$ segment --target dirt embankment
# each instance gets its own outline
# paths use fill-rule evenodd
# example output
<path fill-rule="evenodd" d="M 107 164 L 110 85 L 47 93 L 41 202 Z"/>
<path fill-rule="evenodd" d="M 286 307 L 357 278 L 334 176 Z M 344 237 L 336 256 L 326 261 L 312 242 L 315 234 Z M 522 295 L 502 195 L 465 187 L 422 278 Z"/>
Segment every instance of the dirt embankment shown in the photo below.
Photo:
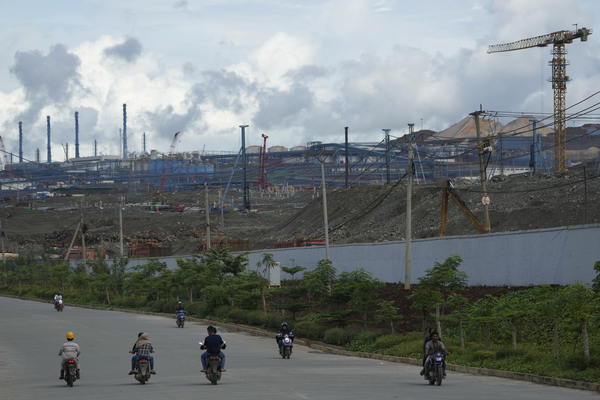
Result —
<path fill-rule="evenodd" d="M 0 210 L 3 230 L 18 253 L 40 255 L 45 245 L 61 248 L 69 244 L 75 229 L 82 216 L 86 227 L 86 245 L 96 248 L 106 248 L 111 256 L 117 256 L 119 247 L 119 224 L 118 199 L 115 195 L 53 198 L 33 201 L 33 210 L 10 206 Z M 565 173 L 553 174 L 539 174 L 532 178 L 527 176 L 495 177 L 488 184 L 488 193 L 491 199 L 490 214 L 492 232 L 504 232 L 584 224 L 586 216 L 584 181 L 582 169 L 572 169 Z M 270 249 L 275 241 L 293 240 L 302 236 L 320 237 L 324 235 L 322 199 L 319 190 L 300 190 L 288 198 L 253 191 L 251 201 L 255 209 L 248 213 L 241 213 L 231 209 L 223 214 L 223 225 L 220 212 L 211 213 L 211 232 L 224 233 L 235 239 L 252 239 L 253 249 Z M 392 241 L 404 239 L 406 223 L 406 187 L 404 181 L 385 186 L 363 186 L 350 189 L 329 189 L 327 196 L 330 237 L 333 244 Z M 206 229 L 203 192 L 169 194 L 170 203 L 180 201 L 193 208 L 183 213 L 163 211 L 153 212 L 145 210 L 140 204 L 151 199 L 149 194 L 126 196 L 127 205 L 123 211 L 123 230 L 125 247 L 132 245 L 136 239 L 152 240 L 161 245 L 172 245 L 175 256 L 197 252 L 200 236 Z M 412 225 L 413 239 L 439 236 L 441 220 L 442 180 L 432 183 L 413 185 L 412 208 Z M 484 219 L 480 184 L 457 178 L 453 184 L 461 197 L 482 223 Z M 587 214 L 589 223 L 600 223 L 600 174 L 588 171 L 587 186 Z M 450 200 L 447 223 L 447 236 L 478 234 L 475 228 L 454 203 Z M 240 192 L 232 192 L 231 201 L 241 205 Z M 217 202 L 217 190 L 210 191 L 209 202 Z M 80 245 L 80 239 L 76 238 L 75 245 Z"/>

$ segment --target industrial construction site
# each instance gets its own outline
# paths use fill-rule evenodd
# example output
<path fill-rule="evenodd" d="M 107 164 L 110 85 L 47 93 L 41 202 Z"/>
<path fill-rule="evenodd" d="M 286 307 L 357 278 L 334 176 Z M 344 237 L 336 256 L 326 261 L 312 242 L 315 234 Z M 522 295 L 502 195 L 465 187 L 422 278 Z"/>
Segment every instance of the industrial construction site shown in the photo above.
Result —
<path fill-rule="evenodd" d="M 174 132 L 170 149 L 148 149 L 144 132 L 142 152 L 127 151 L 127 104 L 123 104 L 119 155 L 99 154 L 94 140 L 94 155 L 80 155 L 79 113 L 74 110 L 75 157 L 70 158 L 67 144 L 62 162 L 52 155 L 51 116 L 46 117 L 47 137 L 45 161 L 37 148 L 34 161 L 23 158 L 23 122 L 18 122 L 19 153 L 6 150 L 0 136 L 2 161 L 0 217 L 2 221 L 4 253 L 32 257 L 97 258 L 183 256 L 201 252 L 222 240 L 235 251 L 325 245 L 328 240 L 331 244 L 364 243 L 405 240 L 409 219 L 413 238 L 422 238 L 507 232 L 597 223 L 600 219 L 600 130 L 593 113 L 598 102 L 573 113 L 565 107 L 566 73 L 565 45 L 579 39 L 585 42 L 592 31 L 583 27 L 572 31 L 561 31 L 512 43 L 489 46 L 488 54 L 552 45 L 552 87 L 554 91 L 554 113 L 534 115 L 517 112 L 475 111 L 442 131 L 417 130 L 412 122 L 399 132 L 381 128 L 380 142 L 353 141 L 352 127 L 340 128 L 339 141 L 296 143 L 289 147 L 268 142 L 269 137 L 262 133 L 262 145 L 246 146 L 246 125 L 239 125 L 241 144 L 239 151 L 212 151 L 198 148 L 182 152 L 175 149 L 181 132 Z M 592 101 L 596 93 L 578 103 Z"/>

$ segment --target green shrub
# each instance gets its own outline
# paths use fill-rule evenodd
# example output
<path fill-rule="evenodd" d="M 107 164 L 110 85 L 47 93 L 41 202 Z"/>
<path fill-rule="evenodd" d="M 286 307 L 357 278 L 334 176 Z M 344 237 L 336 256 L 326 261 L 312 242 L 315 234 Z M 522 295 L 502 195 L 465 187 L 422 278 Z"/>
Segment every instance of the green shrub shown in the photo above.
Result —
<path fill-rule="evenodd" d="M 368 342 L 373 342 L 380 337 L 387 335 L 388 335 L 388 331 L 376 330 L 362 330 L 356 339 L 361 341 Z"/>
<path fill-rule="evenodd" d="M 231 309 L 231 307 L 227 305 L 223 305 L 214 309 L 211 314 L 215 317 L 221 319 L 227 318 L 228 314 Z"/>
<path fill-rule="evenodd" d="M 471 352 L 469 349 L 464 349 L 458 346 L 454 346 L 450 345 L 446 346 L 447 350 L 455 356 L 470 356 Z"/>
<path fill-rule="evenodd" d="M 523 357 L 523 361 L 528 362 L 533 362 L 541 360 L 547 358 L 547 354 L 543 352 L 536 350 L 530 350 L 525 353 Z"/>
<path fill-rule="evenodd" d="M 583 371 L 589 368 L 595 368 L 600 367 L 600 358 L 594 357 L 586 358 L 582 353 L 570 354 L 563 362 L 565 368 L 578 371 Z"/>
<path fill-rule="evenodd" d="M 296 337 L 311 339 L 316 340 L 321 340 L 326 330 L 327 329 L 314 322 L 310 321 L 303 321 L 295 324 L 294 333 Z"/>
<path fill-rule="evenodd" d="M 511 348 L 502 348 L 497 351 L 495 355 L 495 359 L 501 360 L 502 359 L 514 357 L 522 357 L 523 355 L 523 350 L 519 349 L 516 350 Z"/>
<path fill-rule="evenodd" d="M 422 357 L 423 353 L 423 344 L 422 340 L 412 340 L 410 341 L 404 341 L 388 349 L 383 349 L 385 354 L 387 354 L 402 357 Z"/>
<path fill-rule="evenodd" d="M 475 342 L 466 342 L 464 347 L 474 352 L 478 351 L 479 350 L 485 350 L 485 345 L 481 343 Z"/>
<path fill-rule="evenodd" d="M 390 348 L 403 342 L 407 339 L 399 335 L 385 335 L 376 339 L 374 346 L 376 350 L 377 349 L 381 350 Z"/>
<path fill-rule="evenodd" d="M 263 318 L 263 326 L 269 328 L 275 328 L 279 329 L 280 328 L 282 323 L 287 321 L 288 319 L 287 317 L 280 314 L 275 314 L 267 313 Z"/>
<path fill-rule="evenodd" d="M 495 355 L 495 352 L 491 351 L 483 350 L 477 350 L 473 355 L 473 359 L 476 361 L 483 361 L 493 359 Z"/>
<path fill-rule="evenodd" d="M 355 329 L 331 328 L 326 331 L 323 336 L 323 341 L 326 343 L 332 344 L 340 346 L 345 345 L 357 339 L 363 330 Z"/>
<path fill-rule="evenodd" d="M 263 326 L 267 318 L 267 314 L 266 314 L 261 311 L 245 311 L 246 313 L 246 323 L 251 325 L 258 326 Z"/>
<path fill-rule="evenodd" d="M 245 324 L 247 323 L 247 315 L 248 311 L 239 309 L 230 309 L 230 310 L 227 314 L 227 318 L 236 323 Z"/>

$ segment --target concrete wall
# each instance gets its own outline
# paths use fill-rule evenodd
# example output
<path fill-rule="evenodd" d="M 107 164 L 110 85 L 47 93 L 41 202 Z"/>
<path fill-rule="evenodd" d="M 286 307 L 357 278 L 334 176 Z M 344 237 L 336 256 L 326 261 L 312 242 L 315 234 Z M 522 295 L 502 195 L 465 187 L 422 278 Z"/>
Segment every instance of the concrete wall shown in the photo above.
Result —
<path fill-rule="evenodd" d="M 416 283 L 435 262 L 442 262 L 452 254 L 459 254 L 464 261 L 460 269 L 466 272 L 469 278 L 469 285 L 508 286 L 522 286 L 544 284 L 554 284 L 565 285 L 579 282 L 589 284 L 595 276 L 592 265 L 600 259 L 600 224 L 590 225 L 484 235 L 420 239 L 412 241 L 411 283 Z M 383 243 L 338 245 L 330 247 L 331 260 L 338 271 L 350 271 L 362 267 L 384 282 L 404 282 L 405 270 L 405 241 Z M 317 262 L 325 257 L 325 247 L 275 249 L 253 251 L 249 256 L 249 268 L 254 268 L 263 253 L 270 252 L 283 267 L 291 267 L 293 258 L 296 264 L 312 270 L 317 266 Z M 291 278 L 288 274 L 282 272 L 282 279 Z"/>
<path fill-rule="evenodd" d="M 567 285 L 577 283 L 590 284 L 595 275 L 593 264 L 600 259 L 600 224 L 483 235 L 419 239 L 412 242 L 411 283 L 416 283 L 435 262 L 442 262 L 452 254 L 459 254 L 464 261 L 460 269 L 466 272 L 469 278 L 469 285 L 507 286 L 523 286 L 543 284 Z M 330 247 L 331 260 L 338 271 L 351 271 L 361 267 L 371 272 L 373 276 L 385 282 L 404 282 L 405 270 L 405 241 L 380 243 L 337 245 Z M 316 247 L 276 249 L 252 251 L 249 255 L 249 269 L 255 269 L 263 253 L 272 253 L 275 260 L 285 267 L 291 267 L 294 263 L 310 270 L 316 268 L 318 261 L 325 258 L 325 246 Z M 167 263 L 168 268 L 175 270 L 177 257 L 165 257 L 158 260 Z M 145 263 L 147 259 L 130 259 L 128 267 Z M 281 279 L 290 279 L 289 275 L 281 271 Z"/>

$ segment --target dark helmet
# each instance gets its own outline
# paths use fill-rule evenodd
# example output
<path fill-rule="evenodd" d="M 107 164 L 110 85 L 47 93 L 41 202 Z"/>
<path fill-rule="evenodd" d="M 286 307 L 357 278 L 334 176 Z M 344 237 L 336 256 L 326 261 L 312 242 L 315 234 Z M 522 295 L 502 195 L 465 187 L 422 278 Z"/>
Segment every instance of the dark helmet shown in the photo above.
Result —
<path fill-rule="evenodd" d="M 61 292 L 59 291 L 56 293 L 59 295 L 61 295 Z"/>

